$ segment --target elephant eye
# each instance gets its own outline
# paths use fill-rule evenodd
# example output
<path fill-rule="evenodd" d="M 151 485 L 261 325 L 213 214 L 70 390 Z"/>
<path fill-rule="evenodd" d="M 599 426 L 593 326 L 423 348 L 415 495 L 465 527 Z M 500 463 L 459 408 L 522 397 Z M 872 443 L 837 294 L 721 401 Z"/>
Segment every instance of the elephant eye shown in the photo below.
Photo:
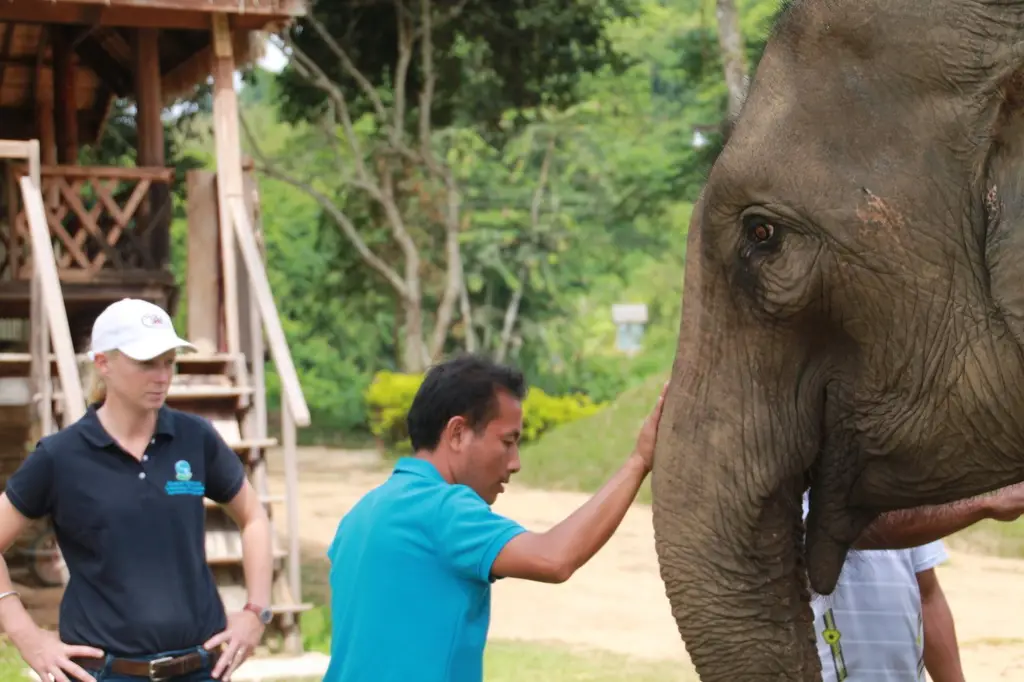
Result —
<path fill-rule="evenodd" d="M 757 243 L 763 243 L 771 240 L 775 233 L 775 228 L 773 224 L 762 221 L 759 221 L 750 223 L 749 232 L 750 238 Z"/>

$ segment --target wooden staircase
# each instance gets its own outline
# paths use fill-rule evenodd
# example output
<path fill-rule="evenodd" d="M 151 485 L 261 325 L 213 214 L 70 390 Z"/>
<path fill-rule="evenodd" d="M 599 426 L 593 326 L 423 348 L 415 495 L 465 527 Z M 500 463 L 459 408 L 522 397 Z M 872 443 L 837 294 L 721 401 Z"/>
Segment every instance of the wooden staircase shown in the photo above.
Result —
<path fill-rule="evenodd" d="M 211 351 L 217 344 L 204 337 L 200 354 L 181 354 L 166 404 L 207 418 L 246 465 L 249 477 L 272 519 L 274 565 L 271 609 L 276 616 L 267 634 L 280 633 L 288 653 L 302 652 L 297 614 L 312 607 L 302 603 L 297 516 L 296 428 L 309 424 L 309 414 L 271 293 L 254 226 L 259 214 L 255 191 L 239 194 L 224 197 L 222 223 L 217 231 L 217 204 L 212 173 L 191 170 L 189 230 L 189 279 L 191 292 L 204 293 L 202 275 L 220 271 L 219 259 L 205 260 L 218 246 L 209 242 L 210 225 L 229 246 L 237 245 L 242 267 L 236 268 L 232 256 L 228 275 L 221 282 L 227 292 L 211 301 L 200 295 L 189 299 L 190 324 L 201 317 L 213 322 L 196 328 L 214 330 L 226 318 L 228 353 Z M 56 267 L 40 181 L 38 142 L 16 143 L 0 140 L 0 158 L 25 158 L 30 172 L 19 179 L 34 266 L 31 286 L 0 296 L 0 486 L 4 484 L 39 438 L 76 420 L 84 409 L 82 378 L 89 363 L 85 353 L 88 340 L 80 329 L 90 328 L 94 313 L 81 308 L 111 296 L 109 289 L 85 287 L 83 297 L 65 297 Z M 206 557 L 227 610 L 239 610 L 246 600 L 240 530 L 223 507 L 206 499 Z M 68 580 L 48 521 L 34 523 L 5 554 L 15 580 L 60 588 Z M 287 499 L 274 499 L 268 492 L 266 452 L 278 443 L 267 437 L 267 414 L 264 375 L 265 341 L 282 385 L 282 442 Z M 287 505 L 288 547 L 283 547 L 274 522 L 273 505 L 279 501 Z M 140 289 L 137 293 L 120 293 L 106 304 L 126 295 L 153 300 L 168 291 Z M 172 313 L 176 290 L 168 299 L 153 301 Z M 240 315 L 248 323 L 240 330 Z"/>
<path fill-rule="evenodd" d="M 168 406 L 205 417 L 246 465 L 248 476 L 271 518 L 274 567 L 271 610 L 276 614 L 272 627 L 284 637 L 284 649 L 291 651 L 301 650 L 301 640 L 296 621 L 298 614 L 313 607 L 292 593 L 287 572 L 288 553 L 275 526 L 273 505 L 285 503 L 285 497 L 269 495 L 266 452 L 278 445 L 277 440 L 263 435 L 251 415 L 256 403 L 254 389 L 233 379 L 235 368 L 246 365 L 244 359 L 225 354 L 182 354 L 179 358 L 167 401 Z M 38 438 L 32 432 L 30 381 L 31 354 L 23 352 L 0 352 L 0 485 L 16 469 Z M 240 530 L 222 506 L 206 498 L 206 556 L 228 611 L 240 609 L 246 601 Z M 35 584 L 59 585 L 60 566 L 51 563 L 60 559 L 54 552 L 48 522 L 34 525 L 12 549 L 12 567 Z M 63 398 L 55 364 L 51 358 L 55 427 L 66 425 L 62 408 Z M 88 360 L 84 354 L 76 357 L 83 369 Z"/>
<path fill-rule="evenodd" d="M 292 651 L 301 649 L 301 640 L 295 621 L 298 614 L 313 607 L 300 602 L 301 596 L 292 593 L 287 572 L 288 553 L 282 545 L 274 523 L 273 504 L 285 502 L 285 498 L 270 496 L 267 478 L 266 450 L 278 445 L 276 439 L 265 437 L 266 423 L 259 424 L 253 414 L 258 399 L 250 381 L 236 381 L 233 377 L 237 367 L 246 367 L 245 359 L 227 354 L 184 354 L 179 357 L 176 373 L 167 400 L 169 406 L 199 415 L 209 420 L 224 440 L 245 463 L 250 480 L 271 518 L 274 567 L 271 610 L 275 613 L 275 626 L 285 638 L 285 649 Z M 228 611 L 240 609 L 246 603 L 240 530 L 221 505 L 206 498 L 206 556 Z"/>

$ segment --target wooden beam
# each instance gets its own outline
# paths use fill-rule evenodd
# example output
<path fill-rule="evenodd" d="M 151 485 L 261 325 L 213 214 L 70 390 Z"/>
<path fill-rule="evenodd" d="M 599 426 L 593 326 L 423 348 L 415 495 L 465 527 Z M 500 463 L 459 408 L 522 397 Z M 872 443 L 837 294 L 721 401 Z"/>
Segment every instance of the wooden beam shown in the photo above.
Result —
<path fill-rule="evenodd" d="M 5 60 L 12 54 L 12 42 L 16 25 L 12 23 L 6 25 L 4 33 L 2 46 L 3 50 L 2 54 Z M 4 62 L 0 62 L 0 92 L 3 89 L 5 64 Z"/>
<path fill-rule="evenodd" d="M 59 165 L 51 166 L 46 164 L 40 168 L 42 177 L 58 176 L 73 179 L 84 179 L 95 178 L 129 180 L 148 180 L 152 182 L 170 183 L 174 179 L 174 168 L 85 166 Z"/>
<path fill-rule="evenodd" d="M 218 249 L 216 176 L 212 171 L 200 170 L 190 170 L 186 172 L 187 193 L 187 263 L 186 267 L 187 325 L 187 338 L 203 353 L 215 353 L 219 347 L 219 274 Z"/>
<path fill-rule="evenodd" d="M 0 0 L 0 22 L 102 26 L 129 28 L 147 27 L 169 29 L 189 29 L 208 30 L 210 26 L 210 12 L 227 10 L 212 10 L 212 4 L 206 3 L 187 9 L 171 9 L 154 6 L 129 6 L 114 3 L 92 4 L 75 1 L 58 3 L 40 0 Z M 287 23 L 302 14 L 248 12 L 234 15 L 236 29 L 261 30 L 271 25 Z M 237 1 L 231 4 L 237 13 Z"/>
<path fill-rule="evenodd" d="M 76 75 L 73 59 L 74 54 L 68 38 L 68 30 L 64 27 L 54 27 L 51 33 L 51 39 L 53 54 L 53 87 L 54 107 L 56 118 L 56 137 L 58 152 L 58 158 L 62 164 L 76 164 L 79 151 L 79 133 L 77 116 L 78 108 L 76 85 Z"/>
<path fill-rule="evenodd" d="M 0 158 L 9 159 L 26 159 L 30 158 L 31 150 L 34 144 L 30 141 L 0 140 Z"/>
<path fill-rule="evenodd" d="M 282 390 L 282 404 L 287 403 L 291 409 L 290 414 L 296 425 L 304 427 L 310 424 L 310 415 L 287 343 L 265 270 L 242 197 L 234 197 L 229 200 L 231 222 L 242 254 L 249 279 L 264 325 L 273 360 L 277 368 Z"/>
<path fill-rule="evenodd" d="M 52 333 L 51 340 L 57 360 L 65 402 L 65 421 L 69 423 L 78 420 L 85 413 L 85 400 L 71 337 L 65 305 L 61 291 L 41 194 L 38 187 L 30 176 L 24 176 L 19 180 L 29 225 L 33 254 L 34 269 L 40 269 L 41 287 L 49 327 Z"/>
<path fill-rule="evenodd" d="M 150 9 L 159 9 L 179 11 L 191 11 L 228 14 L 252 14 L 264 16 L 289 16 L 300 17 L 305 15 L 307 2 L 303 0 L 61 0 L 62 4 L 77 5 Z M 36 3 L 40 0 L 29 0 Z"/>
<path fill-rule="evenodd" d="M 215 13 L 211 18 L 213 51 L 211 69 L 214 81 L 213 86 L 214 133 L 215 137 L 221 256 L 221 273 L 223 288 L 224 319 L 227 353 L 240 355 L 240 326 L 237 290 L 237 271 L 230 199 L 241 199 L 243 190 L 237 96 L 233 80 L 235 67 L 228 16 Z"/>

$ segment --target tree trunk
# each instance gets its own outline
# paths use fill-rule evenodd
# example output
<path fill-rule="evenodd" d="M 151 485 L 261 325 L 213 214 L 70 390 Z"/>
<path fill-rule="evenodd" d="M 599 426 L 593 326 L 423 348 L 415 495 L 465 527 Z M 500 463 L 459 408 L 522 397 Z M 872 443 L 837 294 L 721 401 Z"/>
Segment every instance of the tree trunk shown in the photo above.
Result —
<path fill-rule="evenodd" d="M 739 22 L 739 15 L 735 0 L 716 0 L 716 14 L 718 29 L 718 36 L 725 79 L 728 91 L 728 116 L 730 123 L 738 116 L 747 94 L 749 79 L 744 52 L 744 44 Z"/>
<path fill-rule="evenodd" d="M 402 368 L 405 373 L 421 373 L 426 369 L 428 362 L 424 337 L 424 320 L 421 296 L 418 281 L 407 281 L 407 287 L 408 295 L 402 298 L 403 314 L 403 321 Z"/>

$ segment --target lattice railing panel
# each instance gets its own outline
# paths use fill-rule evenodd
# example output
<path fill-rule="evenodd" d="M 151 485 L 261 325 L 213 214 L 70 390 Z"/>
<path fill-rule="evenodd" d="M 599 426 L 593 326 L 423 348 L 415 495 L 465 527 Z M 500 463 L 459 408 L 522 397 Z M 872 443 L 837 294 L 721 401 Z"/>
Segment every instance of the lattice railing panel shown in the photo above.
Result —
<path fill-rule="evenodd" d="M 63 166 L 43 166 L 41 170 L 41 187 L 60 280 L 87 281 L 94 279 L 101 271 L 156 270 L 161 269 L 171 216 L 171 200 L 169 188 L 174 170 L 161 168 L 118 168 Z M 28 279 L 31 275 L 32 267 L 28 228 L 23 205 L 18 205 L 11 231 L 1 236 L 6 257 L 0 266 L 0 272 L 13 268 L 13 279 Z M 10 170 L 16 178 L 25 172 L 16 166 Z"/>

